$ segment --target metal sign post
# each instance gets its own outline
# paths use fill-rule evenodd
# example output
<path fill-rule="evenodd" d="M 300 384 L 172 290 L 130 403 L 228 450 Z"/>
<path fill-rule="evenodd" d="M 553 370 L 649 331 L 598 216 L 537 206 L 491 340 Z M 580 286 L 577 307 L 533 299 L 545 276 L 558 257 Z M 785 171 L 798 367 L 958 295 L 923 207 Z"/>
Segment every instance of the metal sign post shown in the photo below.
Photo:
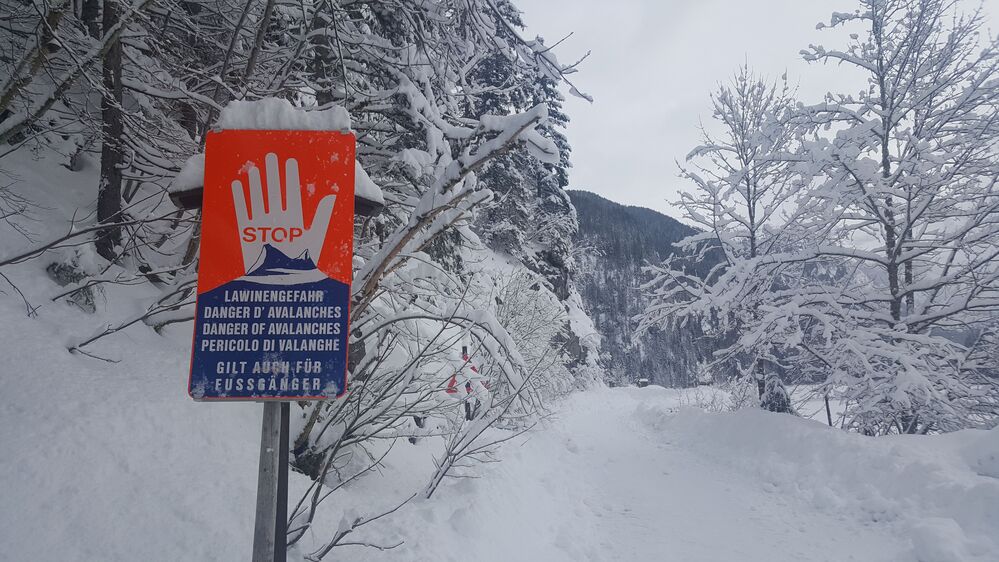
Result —
<path fill-rule="evenodd" d="M 256 512 L 255 518 L 252 562 L 286 562 L 287 546 L 287 495 L 290 406 L 288 402 L 272 402 L 264 402 L 261 437 Z"/>
<path fill-rule="evenodd" d="M 256 514 L 254 526 L 253 553 L 252 562 L 266 562 L 277 561 L 277 523 L 276 511 L 279 500 L 277 473 L 281 464 L 280 439 L 280 409 L 278 402 L 264 402 L 256 506 Z"/>

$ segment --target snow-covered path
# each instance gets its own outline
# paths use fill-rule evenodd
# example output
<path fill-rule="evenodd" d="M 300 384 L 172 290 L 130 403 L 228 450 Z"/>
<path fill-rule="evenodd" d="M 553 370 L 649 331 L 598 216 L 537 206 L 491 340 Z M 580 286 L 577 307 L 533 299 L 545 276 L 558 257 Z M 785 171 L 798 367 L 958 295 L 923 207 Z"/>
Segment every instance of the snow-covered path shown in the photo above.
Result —
<path fill-rule="evenodd" d="M 599 522 L 597 547 L 589 558 L 595 560 L 798 560 L 885 560 L 902 548 L 894 537 L 878 530 L 832 516 L 816 513 L 813 506 L 801 506 L 742 474 L 711 463 L 670 441 L 669 433 L 642 424 L 636 414 L 649 394 L 663 391 L 655 388 L 610 390 L 577 397 L 556 429 L 574 435 L 576 463 L 585 476 L 585 487 L 576 491 Z"/>
<path fill-rule="evenodd" d="M 461 496 L 437 499 L 459 505 L 445 517 L 439 506 L 424 503 L 393 521 L 406 545 L 388 553 L 356 553 L 365 559 L 468 560 L 469 549 L 475 550 L 475 560 L 600 561 L 838 561 L 849 560 L 880 561 L 897 560 L 909 547 L 887 526 L 865 525 L 788 498 L 734 469 L 722 467 L 676 444 L 653 422 L 647 402 L 652 401 L 661 413 L 664 401 L 675 392 L 652 388 L 608 389 L 573 395 L 556 420 L 520 446 L 512 445 L 503 451 L 504 460 L 481 478 L 442 492 Z"/>

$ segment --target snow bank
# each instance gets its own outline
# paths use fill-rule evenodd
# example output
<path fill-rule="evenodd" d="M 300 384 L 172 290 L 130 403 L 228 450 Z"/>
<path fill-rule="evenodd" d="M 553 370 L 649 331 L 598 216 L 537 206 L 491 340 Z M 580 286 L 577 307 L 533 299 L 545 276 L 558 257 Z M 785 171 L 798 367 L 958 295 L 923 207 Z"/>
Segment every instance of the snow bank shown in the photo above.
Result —
<path fill-rule="evenodd" d="M 715 462 L 741 470 L 775 493 L 792 496 L 813 505 L 817 510 L 838 513 L 846 512 L 873 523 L 888 524 L 912 541 L 912 559 L 922 562 L 999 561 L 999 480 L 994 476 L 999 469 L 999 429 L 988 431 L 969 430 L 940 436 L 902 436 L 883 438 L 870 438 L 833 429 L 813 421 L 749 409 L 712 415 L 696 409 L 681 408 L 675 415 L 670 409 L 645 407 L 636 410 L 636 417 L 645 424 L 654 424 L 661 432 L 661 438 Z"/>
<path fill-rule="evenodd" d="M 0 462 L 0 560 L 13 562 L 174 561 L 250 560 L 260 430 L 261 406 L 253 403 L 198 404 L 186 396 L 192 329 L 190 322 L 166 326 L 160 336 L 141 322 L 86 349 L 108 361 L 70 353 L 65 345 L 132 317 L 163 293 L 150 283 L 104 284 L 95 295 L 93 313 L 51 296 L 66 291 L 45 274 L 47 265 L 72 253 L 75 266 L 95 272 L 105 269 L 84 244 L 2 269 L 3 275 L 17 286 L 36 310 L 27 317 L 25 304 L 3 279 L 0 283 L 0 351 L 4 363 L 0 375 L 0 442 L 4 447 Z M 21 151 L 5 157 L 2 166 L 21 181 L 11 185 L 12 192 L 27 194 L 40 205 L 30 229 L 40 242 L 64 235 L 70 220 L 92 206 L 99 166 L 88 166 L 78 173 L 67 170 L 52 156 Z M 22 250 L 28 242 L 0 220 L 0 254 Z M 99 277 L 112 280 L 119 271 L 112 268 Z M 302 476 L 292 472 L 291 485 L 301 486 Z"/>
<path fill-rule="evenodd" d="M 223 129 L 273 130 L 348 130 L 352 127 L 349 114 L 343 107 L 335 106 L 325 110 L 310 111 L 294 107 L 289 101 L 278 98 L 267 98 L 258 100 L 230 102 L 222 111 L 216 126 Z"/>
<path fill-rule="evenodd" d="M 37 319 L 27 319 L 8 297 L 0 301 L 0 344 L 5 366 L 0 381 L 4 389 L 0 407 L 0 439 L 5 451 L 0 458 L 0 544 L 4 544 L 0 559 L 14 561 L 249 560 L 253 520 L 260 413 L 259 404 L 197 404 L 185 396 L 191 324 L 167 328 L 167 337 L 160 337 L 143 325 L 127 331 L 125 343 L 97 347 L 97 353 L 121 362 L 109 363 L 69 353 L 60 342 L 92 331 L 93 318 L 60 302 L 44 308 Z"/>

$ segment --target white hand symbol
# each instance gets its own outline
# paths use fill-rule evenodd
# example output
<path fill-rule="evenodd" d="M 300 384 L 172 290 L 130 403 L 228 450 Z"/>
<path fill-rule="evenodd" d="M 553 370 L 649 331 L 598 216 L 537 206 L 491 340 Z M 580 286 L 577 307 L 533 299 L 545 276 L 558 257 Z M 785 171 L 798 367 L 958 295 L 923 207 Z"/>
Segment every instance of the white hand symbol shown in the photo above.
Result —
<path fill-rule="evenodd" d="M 267 179 L 266 193 L 261 181 L 260 169 L 251 162 L 248 167 L 250 204 L 248 207 L 241 180 L 232 181 L 232 191 L 240 237 L 245 271 L 249 272 L 262 253 L 265 244 L 269 244 L 291 258 L 297 258 L 307 251 L 314 264 L 318 262 L 335 202 L 336 195 L 326 195 L 320 202 L 308 228 L 305 227 L 302 205 L 302 198 L 297 160 L 290 158 L 285 162 L 285 205 L 282 201 L 279 160 L 275 153 L 268 153 L 265 158 Z M 268 204 L 265 209 L 265 196 Z"/>

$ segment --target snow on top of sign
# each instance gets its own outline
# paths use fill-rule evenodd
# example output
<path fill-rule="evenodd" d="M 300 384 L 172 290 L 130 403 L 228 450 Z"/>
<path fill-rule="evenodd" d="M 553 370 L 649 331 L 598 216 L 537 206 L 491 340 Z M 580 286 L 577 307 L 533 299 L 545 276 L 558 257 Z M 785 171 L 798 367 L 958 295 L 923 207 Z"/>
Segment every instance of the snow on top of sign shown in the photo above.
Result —
<path fill-rule="evenodd" d="M 384 204 L 384 197 L 381 189 L 369 176 L 358 161 L 355 160 L 355 170 L 354 174 L 355 186 L 355 196 L 375 202 L 380 204 Z"/>
<path fill-rule="evenodd" d="M 350 130 L 351 122 L 348 112 L 343 107 L 335 106 L 322 110 L 306 110 L 293 106 L 288 100 L 277 98 L 265 98 L 251 101 L 239 100 L 230 102 L 222 111 L 217 124 L 218 128 L 227 129 L 260 130 Z"/>
<path fill-rule="evenodd" d="M 202 187 L 204 183 L 205 153 L 199 153 L 188 158 L 182 166 L 180 171 L 170 184 L 169 192 L 177 192 Z M 355 160 L 355 170 L 354 175 L 356 196 L 381 204 L 385 202 L 382 190 L 370 177 L 366 172 L 360 162 Z"/>

